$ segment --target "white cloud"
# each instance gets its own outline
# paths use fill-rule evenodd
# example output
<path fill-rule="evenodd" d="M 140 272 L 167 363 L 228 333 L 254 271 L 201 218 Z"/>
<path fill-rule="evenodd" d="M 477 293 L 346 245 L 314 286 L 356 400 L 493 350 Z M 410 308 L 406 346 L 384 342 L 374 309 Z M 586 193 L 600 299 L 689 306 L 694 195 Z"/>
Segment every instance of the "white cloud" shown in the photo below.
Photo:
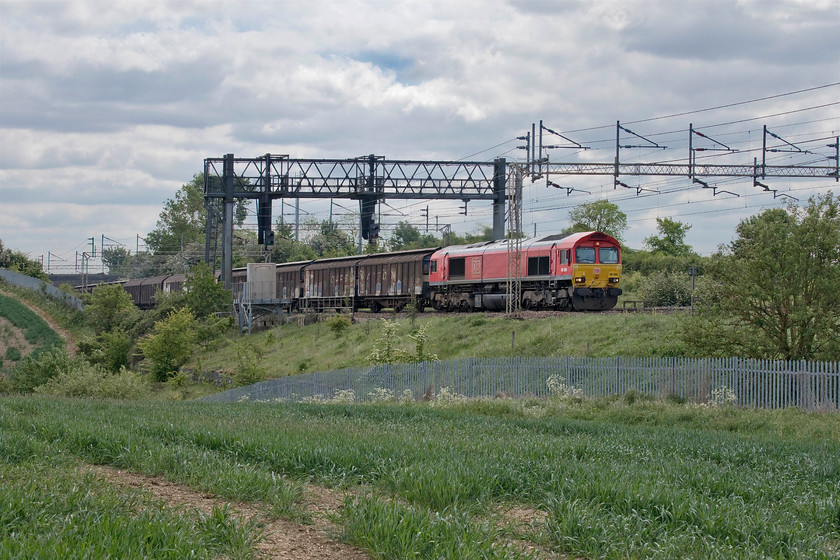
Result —
<path fill-rule="evenodd" d="M 404 159 L 455 159 L 478 153 L 478 158 L 523 158 L 512 139 L 540 120 L 593 149 L 585 152 L 553 150 L 551 160 L 612 161 L 615 156 L 615 124 L 757 98 L 840 80 L 840 4 L 835 0 L 804 2 L 561 2 L 503 1 L 370 3 L 358 2 L 120 2 L 4 2 L 0 30 L 0 236 L 8 246 L 39 253 L 77 244 L 94 234 L 136 236 L 152 228 L 163 201 L 201 169 L 204 157 L 285 153 L 295 157 L 350 157 L 369 152 Z M 528 196 L 535 199 L 525 224 L 561 228 L 573 204 L 606 197 L 630 211 L 632 229 L 627 238 L 637 245 L 656 228 L 652 213 L 671 210 L 696 224 L 689 234 L 705 249 L 725 240 L 737 220 L 761 207 L 705 198 L 709 193 L 683 190 L 688 180 L 627 177 L 627 183 L 675 192 L 657 197 L 635 197 L 633 191 L 613 188 L 612 177 L 572 176 L 556 181 L 579 189 L 571 194 L 536 185 Z M 686 158 L 688 121 L 729 142 L 742 152 L 712 161 L 752 161 L 763 123 L 798 142 L 836 135 L 840 125 L 838 106 L 725 127 L 716 125 L 838 101 L 837 87 L 802 95 L 629 126 L 641 134 L 667 140 L 672 151 L 621 150 L 622 162 Z M 429 202 L 433 214 L 463 232 L 491 222 L 489 204 L 472 203 L 467 217 L 459 214 L 458 204 Z M 391 201 L 419 224 L 417 203 Z M 312 202 L 305 207 L 323 211 L 323 204 Z M 26 204 L 42 210 L 24 215 Z"/>

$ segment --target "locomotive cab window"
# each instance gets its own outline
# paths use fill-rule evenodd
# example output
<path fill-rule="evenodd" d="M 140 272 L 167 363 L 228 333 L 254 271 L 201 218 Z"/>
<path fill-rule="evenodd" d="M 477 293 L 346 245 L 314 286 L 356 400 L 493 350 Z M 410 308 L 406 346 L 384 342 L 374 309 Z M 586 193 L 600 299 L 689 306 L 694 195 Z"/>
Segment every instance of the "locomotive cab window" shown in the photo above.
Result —
<path fill-rule="evenodd" d="M 568 250 L 563 250 L 559 251 L 560 259 L 560 264 L 569 264 L 570 258 L 570 250 L 566 249 Z"/>
<path fill-rule="evenodd" d="M 454 259 L 450 259 L 449 263 L 450 267 L 450 271 L 449 274 L 450 278 L 465 278 L 465 258 L 456 258 Z"/>
<path fill-rule="evenodd" d="M 528 257 L 528 267 L 527 274 L 528 276 L 545 275 L 549 275 L 549 256 L 541 256 L 537 257 Z"/>
<path fill-rule="evenodd" d="M 577 247 L 575 250 L 575 259 L 578 264 L 595 264 L 595 247 Z"/>
<path fill-rule="evenodd" d="M 618 249 L 614 247 L 602 247 L 599 251 L 599 262 L 603 264 L 616 264 L 619 262 L 618 257 Z"/>
<path fill-rule="evenodd" d="M 437 261 L 431 261 L 428 265 L 430 268 L 430 272 L 435 273 L 437 272 Z M 424 273 L 427 273 L 429 271 L 424 270 Z M 426 267 L 426 263 L 424 263 L 424 268 Z"/>

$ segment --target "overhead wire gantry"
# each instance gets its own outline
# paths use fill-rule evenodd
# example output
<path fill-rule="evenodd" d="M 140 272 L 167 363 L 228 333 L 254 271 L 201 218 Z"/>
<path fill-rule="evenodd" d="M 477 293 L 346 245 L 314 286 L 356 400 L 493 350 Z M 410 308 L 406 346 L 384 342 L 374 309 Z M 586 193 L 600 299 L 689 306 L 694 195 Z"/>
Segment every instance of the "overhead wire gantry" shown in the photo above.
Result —
<path fill-rule="evenodd" d="M 551 130 L 540 121 L 539 152 L 533 141 L 536 137 L 533 124 L 532 131 L 519 139 L 526 139 L 527 163 L 532 181 L 545 177 L 546 185 L 566 190 L 568 195 L 577 188 L 562 186 L 551 180 L 551 176 L 570 175 L 593 175 L 614 176 L 614 188 L 622 187 L 636 190 L 637 195 L 645 189 L 628 185 L 620 180 L 621 176 L 684 176 L 703 187 L 712 189 L 714 195 L 721 193 L 735 194 L 709 185 L 705 179 L 716 177 L 744 177 L 753 179 L 753 185 L 773 193 L 774 197 L 792 197 L 760 182 L 769 178 L 832 178 L 836 181 L 840 180 L 837 155 L 840 139 L 836 138 L 833 144 L 826 145 L 835 149 L 835 155 L 826 158 L 834 161 L 834 165 L 767 165 L 767 154 L 776 152 L 797 153 L 812 153 L 797 146 L 778 135 L 771 132 L 764 125 L 761 162 L 755 157 L 752 164 L 724 165 L 697 163 L 696 151 L 723 151 L 731 153 L 738 151 L 694 129 L 693 124 L 689 124 L 689 152 L 688 163 L 621 163 L 620 149 L 633 148 L 666 149 L 655 142 L 616 123 L 616 144 L 614 161 L 606 163 L 570 162 L 550 162 L 547 149 L 556 148 L 571 148 L 581 150 L 587 148 Z M 547 146 L 542 143 L 544 130 L 557 135 L 569 141 L 567 145 Z M 639 145 L 621 143 L 621 131 L 645 142 Z M 709 147 L 695 147 L 694 142 L 695 135 L 707 140 L 713 145 Z M 768 136 L 781 141 L 781 147 L 767 147 Z"/>
<path fill-rule="evenodd" d="M 268 154 L 252 158 L 236 158 L 232 153 L 220 158 L 206 158 L 204 162 L 204 194 L 207 219 L 205 246 L 205 261 L 215 263 L 215 252 L 221 233 L 221 279 L 227 286 L 230 282 L 232 267 L 233 215 L 235 200 L 248 199 L 257 200 L 258 242 L 267 246 L 273 242 L 272 219 L 272 200 L 288 198 L 336 199 L 341 198 L 359 201 L 361 235 L 373 243 L 380 229 L 375 217 L 376 204 L 387 199 L 459 200 L 465 204 L 472 200 L 492 201 L 494 240 L 505 237 L 505 206 L 506 160 L 500 157 L 491 162 L 391 160 L 374 155 L 345 159 L 298 159 L 283 155 Z"/>

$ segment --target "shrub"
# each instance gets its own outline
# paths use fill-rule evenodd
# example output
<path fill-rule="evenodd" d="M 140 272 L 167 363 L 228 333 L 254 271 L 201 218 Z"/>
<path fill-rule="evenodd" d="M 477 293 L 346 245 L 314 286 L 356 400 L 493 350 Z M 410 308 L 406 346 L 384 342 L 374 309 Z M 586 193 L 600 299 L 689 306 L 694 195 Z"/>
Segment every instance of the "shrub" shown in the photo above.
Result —
<path fill-rule="evenodd" d="M 11 346 L 6 349 L 5 358 L 11 361 L 19 361 L 22 357 L 19 349 Z"/>
<path fill-rule="evenodd" d="M 655 306 L 687 306 L 691 304 L 691 285 L 690 278 L 687 274 L 680 272 L 663 271 L 652 274 L 643 282 L 639 290 L 639 294 L 643 300 Z"/>
<path fill-rule="evenodd" d="M 195 318 L 190 308 L 184 307 L 169 314 L 166 319 L 154 323 L 153 333 L 144 337 L 138 342 L 138 346 L 147 360 L 151 372 L 157 381 L 165 381 L 180 367 L 185 364 L 194 351 L 196 339 L 195 326 Z"/>
<path fill-rule="evenodd" d="M 94 288 L 91 294 L 85 296 L 86 305 L 84 312 L 86 322 L 97 332 L 109 331 L 119 325 L 125 320 L 138 312 L 132 301 L 131 296 L 119 285 L 101 285 Z"/>
<path fill-rule="evenodd" d="M 561 404 L 570 403 L 580 403 L 583 399 L 583 391 L 571 385 L 566 385 L 566 377 L 555 374 L 548 377 L 546 384 L 549 391 L 550 398 L 556 402 Z"/>
<path fill-rule="evenodd" d="M 265 369 L 260 364 L 259 360 L 261 353 L 255 345 L 249 343 L 240 345 L 237 349 L 238 364 L 235 373 L 235 386 L 242 386 L 250 385 L 265 380 L 267 375 Z"/>
<path fill-rule="evenodd" d="M 441 407 L 439 408 L 455 407 L 463 404 L 467 402 L 468 398 L 464 395 L 458 393 L 454 390 L 448 387 L 441 387 L 437 392 L 430 403 L 430 407 Z"/>
<path fill-rule="evenodd" d="M 379 365 L 397 363 L 405 361 L 405 352 L 397 347 L 401 339 L 396 333 L 397 326 L 394 322 L 382 319 L 383 331 L 383 335 L 374 342 L 374 348 L 367 358 L 368 362 L 372 365 Z"/>
<path fill-rule="evenodd" d="M 350 319 L 343 315 L 336 314 L 327 321 L 328 328 L 337 336 L 335 337 L 340 337 L 345 330 L 350 327 L 351 323 Z"/>
<path fill-rule="evenodd" d="M 427 351 L 428 337 L 427 333 L 428 323 L 427 323 L 408 336 L 415 342 L 415 352 L 411 359 L 414 362 L 438 361 L 438 355 Z"/>
<path fill-rule="evenodd" d="M 377 387 L 367 394 L 371 398 L 371 402 L 376 403 L 392 402 L 394 399 L 394 394 L 393 390 L 386 388 Z"/>
<path fill-rule="evenodd" d="M 75 365 L 72 369 L 61 372 L 43 385 L 34 389 L 35 394 L 72 397 L 127 399 L 136 400 L 148 396 L 150 392 L 149 385 L 138 373 L 123 369 L 114 375 L 100 366 L 92 365 L 82 362 Z"/>
<path fill-rule="evenodd" d="M 84 359 L 71 357 L 64 348 L 56 347 L 36 356 L 30 355 L 23 359 L 20 363 L 11 373 L 11 383 L 16 391 L 26 393 L 30 392 L 36 387 L 41 386 L 60 373 L 68 371 L 82 363 L 86 363 Z"/>
<path fill-rule="evenodd" d="M 101 365 L 111 372 L 117 372 L 123 367 L 128 367 L 128 355 L 131 348 L 132 342 L 127 333 L 120 329 L 100 333 L 94 338 L 79 342 L 79 351 L 83 353 L 91 363 Z"/>

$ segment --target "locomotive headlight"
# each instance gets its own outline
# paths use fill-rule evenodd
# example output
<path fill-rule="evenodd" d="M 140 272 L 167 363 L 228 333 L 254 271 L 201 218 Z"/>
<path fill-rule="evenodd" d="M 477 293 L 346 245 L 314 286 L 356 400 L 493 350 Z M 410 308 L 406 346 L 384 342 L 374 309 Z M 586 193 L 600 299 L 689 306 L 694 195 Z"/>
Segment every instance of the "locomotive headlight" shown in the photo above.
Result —
<path fill-rule="evenodd" d="M 577 283 L 584 283 L 586 280 L 585 276 L 580 276 L 582 277 L 575 277 L 574 280 Z"/>
<path fill-rule="evenodd" d="M 609 279 L 609 283 L 617 283 L 619 282 L 619 278 L 617 277 L 612 277 L 610 278 Z"/>

